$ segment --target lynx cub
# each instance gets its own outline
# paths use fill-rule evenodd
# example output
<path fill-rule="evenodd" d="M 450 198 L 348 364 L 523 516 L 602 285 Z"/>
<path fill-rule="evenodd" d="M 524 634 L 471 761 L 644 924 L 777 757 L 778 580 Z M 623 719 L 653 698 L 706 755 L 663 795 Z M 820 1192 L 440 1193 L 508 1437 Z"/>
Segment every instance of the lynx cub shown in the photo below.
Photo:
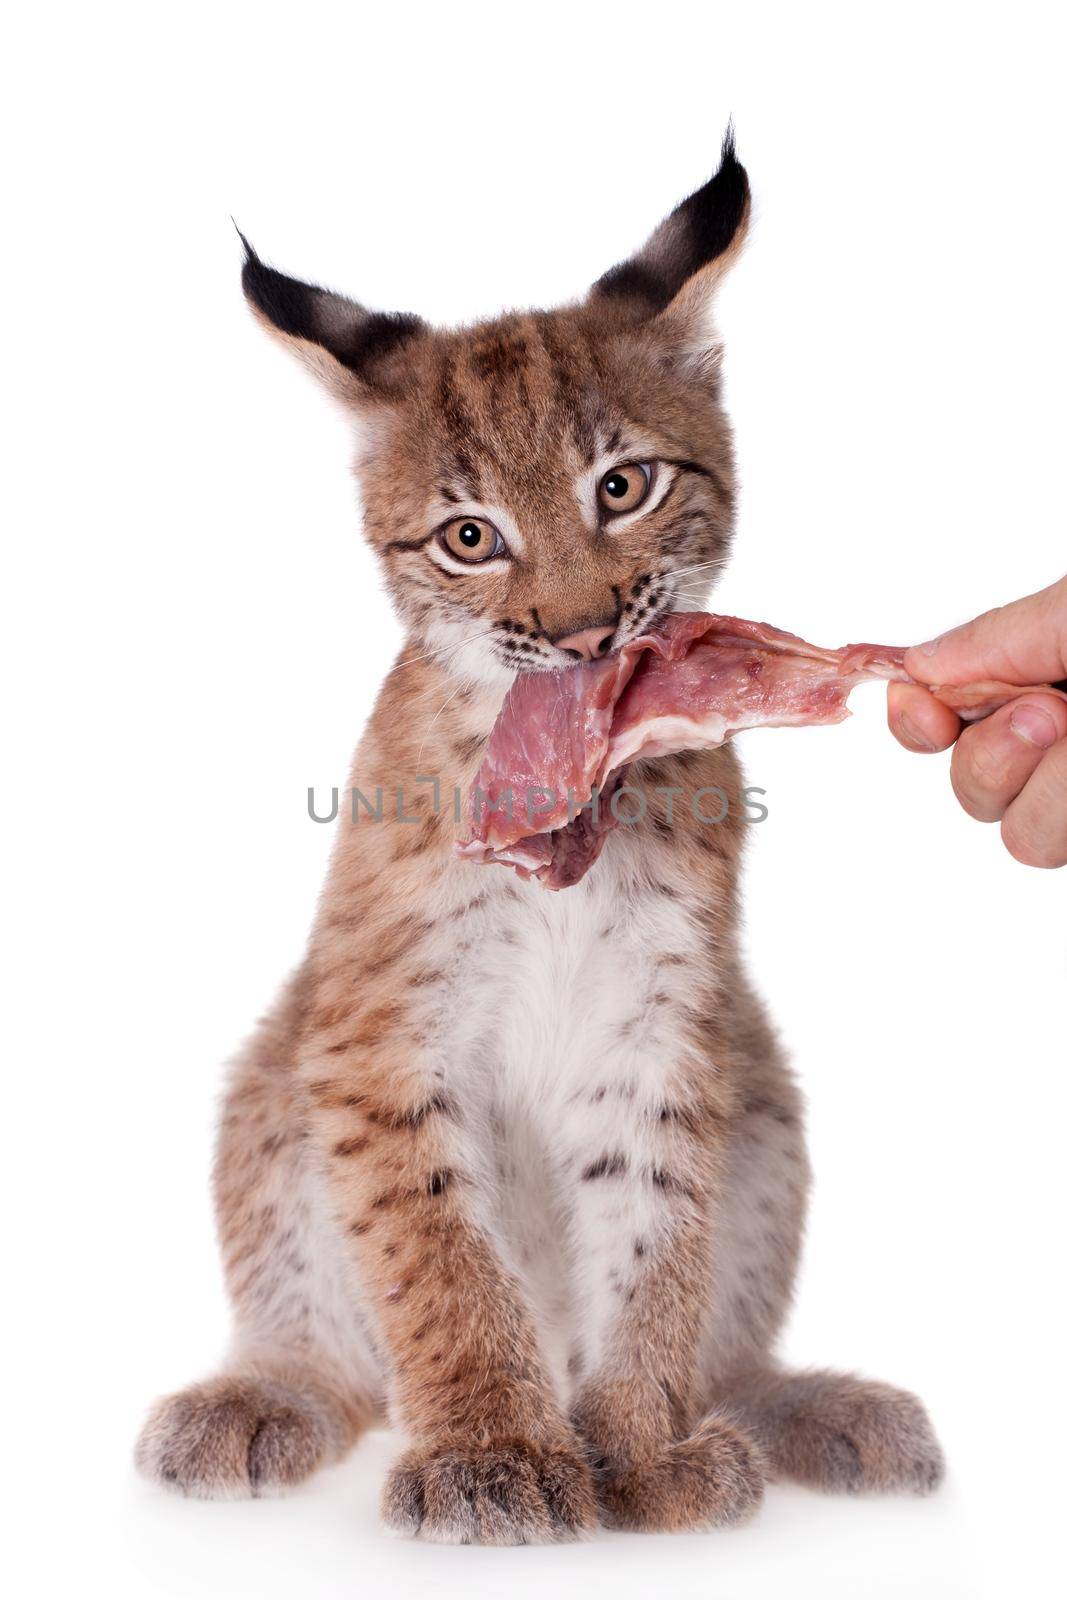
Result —
<path fill-rule="evenodd" d="M 905 1392 L 843 1374 L 784 1371 L 772 1354 L 796 1272 L 808 1183 L 799 1094 L 738 956 L 738 906 L 743 806 L 712 827 L 661 797 L 711 786 L 739 795 L 741 770 L 730 747 L 647 763 L 648 815 L 613 834 L 588 878 L 562 894 L 453 857 L 461 825 L 419 774 L 465 792 L 514 674 L 559 669 L 617 647 L 673 609 L 699 609 L 729 550 L 734 501 L 731 435 L 720 401 L 720 347 L 707 313 L 718 283 L 739 252 L 749 213 L 748 181 L 728 135 L 718 173 L 575 305 L 443 332 L 281 275 L 246 248 L 244 292 L 260 323 L 298 355 L 357 419 L 366 528 L 408 632 L 356 754 L 351 783 L 365 795 L 403 790 L 406 817 L 344 816 L 305 961 L 236 1064 L 222 1120 L 215 1177 L 218 1224 L 236 1328 L 224 1370 L 155 1406 L 137 1448 L 143 1472 L 191 1496 L 254 1496 L 284 1489 L 349 1450 L 365 1427 L 388 1415 L 407 1437 L 384 1490 L 383 1515 L 391 1527 L 436 1540 L 511 1543 L 571 1538 L 591 1528 L 698 1529 L 734 1522 L 756 1510 L 767 1479 L 788 1478 L 826 1490 L 929 1490 L 939 1479 L 942 1457 L 921 1404 Z"/>

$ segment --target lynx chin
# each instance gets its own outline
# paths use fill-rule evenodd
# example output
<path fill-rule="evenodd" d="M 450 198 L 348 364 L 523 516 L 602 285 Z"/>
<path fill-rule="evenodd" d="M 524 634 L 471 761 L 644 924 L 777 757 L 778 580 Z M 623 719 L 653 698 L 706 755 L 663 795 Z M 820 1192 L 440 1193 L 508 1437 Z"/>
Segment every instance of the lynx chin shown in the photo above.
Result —
<path fill-rule="evenodd" d="M 460 823 L 414 775 L 439 774 L 442 791 L 467 793 L 501 702 L 516 673 L 559 670 L 617 648 L 673 611 L 700 609 L 725 563 L 731 539 L 736 485 L 712 301 L 746 234 L 750 186 L 728 133 L 717 173 L 572 306 L 502 316 L 460 331 L 431 329 L 415 315 L 382 313 L 274 270 L 245 241 L 244 295 L 264 329 L 292 351 L 352 416 L 368 537 L 407 635 L 357 750 L 349 784 L 367 795 L 402 780 L 419 827 L 362 815 L 337 827 L 335 850 L 304 960 L 232 1068 L 213 1175 L 219 1234 L 235 1324 L 223 1370 L 155 1404 L 136 1449 L 142 1472 L 187 1496 L 236 1497 L 281 1492 L 351 1449 L 366 1426 L 388 1415 L 407 1440 L 383 1490 L 382 1513 L 390 1527 L 431 1540 L 503 1544 L 571 1539 L 597 1527 L 692 1531 L 753 1515 L 768 1481 L 788 1478 L 821 1490 L 930 1490 L 942 1473 L 941 1453 L 921 1404 L 907 1392 L 843 1373 L 784 1370 L 773 1353 L 795 1278 L 809 1181 L 799 1092 L 739 956 L 739 866 L 746 829 L 742 771 L 731 747 L 643 762 L 644 816 L 614 833 L 587 878 L 561 895 L 454 858 Z M 730 797 L 721 826 L 702 826 L 685 798 L 708 788 Z M 658 790 L 679 794 L 668 820 Z"/>

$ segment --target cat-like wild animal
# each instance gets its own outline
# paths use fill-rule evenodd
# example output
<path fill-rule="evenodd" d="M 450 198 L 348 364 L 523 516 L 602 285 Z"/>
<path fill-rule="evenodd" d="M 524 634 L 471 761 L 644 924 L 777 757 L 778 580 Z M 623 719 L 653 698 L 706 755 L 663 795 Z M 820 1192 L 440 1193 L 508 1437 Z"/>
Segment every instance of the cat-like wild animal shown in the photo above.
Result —
<path fill-rule="evenodd" d="M 746 231 L 750 189 L 728 135 L 719 171 L 577 305 L 438 332 L 412 316 L 384 315 L 271 270 L 246 246 L 244 292 L 259 321 L 302 359 L 357 419 L 366 528 L 408 632 L 356 754 L 352 782 L 366 797 L 403 790 L 403 815 L 343 817 L 306 961 L 237 1063 L 224 1109 L 215 1174 L 218 1225 L 237 1327 L 223 1372 L 156 1404 L 137 1447 L 143 1472 L 191 1496 L 243 1496 L 282 1490 L 347 1451 L 368 1424 L 390 1415 L 408 1439 L 384 1489 L 383 1516 L 393 1528 L 439 1540 L 501 1543 L 564 1539 L 594 1527 L 696 1530 L 752 1514 L 770 1477 L 831 1489 L 930 1489 L 941 1475 L 941 1455 L 920 1402 L 904 1392 L 843 1374 L 783 1371 L 772 1354 L 795 1276 L 808 1181 L 798 1093 L 738 956 L 738 871 L 745 827 L 738 759 L 729 747 L 644 764 L 645 817 L 615 831 L 587 879 L 560 894 L 454 858 L 453 788 L 465 791 L 515 672 L 562 669 L 616 647 L 673 609 L 698 609 L 728 550 L 735 501 L 731 438 L 720 400 L 720 347 L 708 306 Z M 732 803 L 720 825 L 701 823 L 688 802 L 701 787 L 722 788 Z"/>

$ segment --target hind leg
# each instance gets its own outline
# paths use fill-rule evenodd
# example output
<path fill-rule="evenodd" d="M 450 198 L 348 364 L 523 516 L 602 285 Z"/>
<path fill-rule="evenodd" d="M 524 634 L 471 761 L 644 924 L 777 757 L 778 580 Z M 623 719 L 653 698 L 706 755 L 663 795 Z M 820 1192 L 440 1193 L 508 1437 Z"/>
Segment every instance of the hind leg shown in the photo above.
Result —
<path fill-rule="evenodd" d="M 745 1090 L 727 1161 L 721 1222 L 712 1265 L 712 1313 L 705 1332 L 703 1369 L 707 1377 L 706 1404 L 735 1418 L 762 1450 L 770 1475 L 830 1491 L 893 1490 L 929 1491 L 944 1472 L 940 1448 L 921 1403 L 907 1392 L 845 1374 L 826 1372 L 789 1373 L 780 1369 L 771 1354 L 791 1296 L 800 1247 L 809 1178 L 798 1093 L 758 1005 L 748 996 L 742 1011 L 738 1042 L 748 1063 Z"/>
<path fill-rule="evenodd" d="M 197 1498 L 245 1498 L 282 1492 L 306 1477 L 320 1465 L 339 1459 L 355 1440 L 366 1418 L 346 1397 L 311 1368 L 275 1357 L 258 1364 L 243 1364 L 157 1402 L 145 1424 L 136 1449 L 136 1464 L 143 1474 L 170 1489 Z"/>
<path fill-rule="evenodd" d="M 232 1352 L 221 1373 L 158 1402 L 148 1417 L 135 1452 L 140 1472 L 170 1489 L 200 1498 L 236 1498 L 280 1492 L 344 1454 L 380 1409 L 380 1387 L 372 1348 L 342 1271 L 340 1247 L 304 1153 L 303 1121 L 291 1079 L 292 1040 L 299 1003 L 299 979 L 255 1036 L 237 1066 L 224 1109 L 215 1172 L 216 1207 L 226 1275 L 236 1323 Z"/>
<path fill-rule="evenodd" d="M 892 1491 L 929 1492 L 940 1482 L 944 1468 L 942 1452 L 922 1403 L 909 1392 L 851 1375 L 824 1371 L 794 1372 L 768 1371 L 749 1375 L 723 1387 L 720 1401 L 736 1413 L 761 1447 L 771 1475 L 830 1492 Z"/>

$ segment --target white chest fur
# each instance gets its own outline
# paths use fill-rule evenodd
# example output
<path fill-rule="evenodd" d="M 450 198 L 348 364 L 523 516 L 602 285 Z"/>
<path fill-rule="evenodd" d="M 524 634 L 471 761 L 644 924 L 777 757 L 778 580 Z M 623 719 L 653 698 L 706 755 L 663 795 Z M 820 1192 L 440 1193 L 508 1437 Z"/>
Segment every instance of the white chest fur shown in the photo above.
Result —
<path fill-rule="evenodd" d="M 691 905 L 650 882 L 634 842 L 620 832 L 612 837 L 595 869 L 577 886 L 555 893 L 521 881 L 502 868 L 463 869 L 482 873 L 483 897 L 456 929 L 452 993 L 454 1040 L 475 1073 L 490 1072 L 492 1104 L 543 1118 L 550 1127 L 575 1093 L 628 1078 L 640 1098 L 655 1099 L 681 1036 L 673 1027 L 672 1003 L 686 1000 L 687 981 L 682 963 L 697 958 L 701 942 Z M 455 1053 L 447 1051 L 450 1078 L 464 1070 Z"/>
<path fill-rule="evenodd" d="M 648 1184 L 582 1185 L 582 1172 L 600 1159 L 613 1158 L 636 1174 L 651 1161 L 649 1138 L 686 1041 L 680 1009 L 691 983 L 683 963 L 697 955 L 700 939 L 688 903 L 654 886 L 633 840 L 614 835 L 593 873 L 573 888 L 554 894 L 496 868 L 468 869 L 483 873 L 484 899 L 456 925 L 456 956 L 448 1001 L 436 1014 L 436 1057 L 457 1100 L 473 1111 L 477 1147 L 469 1152 L 483 1176 L 502 1255 L 525 1280 L 559 1384 L 565 1389 L 567 1358 L 602 1339 L 610 1300 L 597 1286 L 624 1261 L 629 1271 L 634 1233 L 654 1226 Z M 593 1188 L 616 1209 L 590 1217 L 588 1192 Z"/>

